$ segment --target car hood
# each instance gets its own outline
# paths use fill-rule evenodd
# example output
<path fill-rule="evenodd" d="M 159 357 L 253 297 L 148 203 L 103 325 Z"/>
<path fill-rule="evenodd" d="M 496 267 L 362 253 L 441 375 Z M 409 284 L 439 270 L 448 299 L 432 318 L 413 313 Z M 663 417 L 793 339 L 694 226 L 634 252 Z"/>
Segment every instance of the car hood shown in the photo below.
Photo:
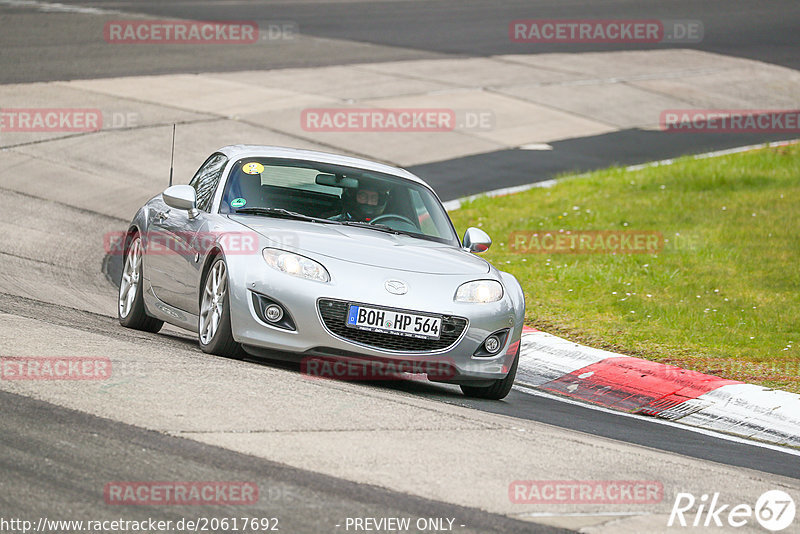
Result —
<path fill-rule="evenodd" d="M 403 235 L 397 235 L 369 229 L 333 224 L 318 223 L 252 216 L 229 215 L 229 218 L 257 232 L 273 243 L 275 247 L 329 257 L 352 263 L 397 270 L 433 274 L 484 275 L 490 272 L 490 265 L 485 260 L 452 246 Z"/>

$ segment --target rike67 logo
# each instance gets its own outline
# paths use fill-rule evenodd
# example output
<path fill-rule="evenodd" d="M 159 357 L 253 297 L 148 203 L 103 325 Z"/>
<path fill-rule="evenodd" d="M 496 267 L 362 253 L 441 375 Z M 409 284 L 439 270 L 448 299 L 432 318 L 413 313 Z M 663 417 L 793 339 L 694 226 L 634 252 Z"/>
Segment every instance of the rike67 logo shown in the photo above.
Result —
<path fill-rule="evenodd" d="M 720 493 L 704 494 L 698 499 L 691 493 L 678 493 L 667 523 L 667 527 L 724 527 L 726 531 L 730 528 L 739 528 L 752 523 L 753 519 L 762 527 L 773 532 L 782 531 L 794 523 L 796 511 L 795 502 L 789 494 L 780 490 L 771 490 L 764 493 L 757 499 L 755 506 L 745 503 L 735 505 L 720 502 Z"/>

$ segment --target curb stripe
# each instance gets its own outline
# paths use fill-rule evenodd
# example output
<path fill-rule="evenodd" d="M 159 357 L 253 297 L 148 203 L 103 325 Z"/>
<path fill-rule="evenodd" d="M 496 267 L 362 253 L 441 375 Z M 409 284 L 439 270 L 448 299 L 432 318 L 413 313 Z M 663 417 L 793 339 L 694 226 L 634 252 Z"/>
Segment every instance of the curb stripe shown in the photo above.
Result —
<path fill-rule="evenodd" d="M 612 357 L 574 371 L 541 386 L 544 390 L 627 412 L 655 415 L 722 386 L 739 382 L 632 357 Z"/>
<path fill-rule="evenodd" d="M 533 329 L 523 328 L 517 382 L 530 388 L 595 405 L 600 409 L 608 409 L 626 413 L 651 416 L 681 424 L 745 437 L 779 445 L 800 447 L 800 395 L 784 391 L 771 389 L 585 346 Z"/>
<path fill-rule="evenodd" d="M 521 381 L 536 386 L 540 386 L 574 371 L 617 354 L 581 346 L 561 338 L 537 331 L 523 334 L 519 365 L 517 373 Z"/>
<path fill-rule="evenodd" d="M 707 407 L 680 420 L 681 423 L 708 428 L 745 436 L 754 439 L 796 447 L 800 447 L 800 396 L 786 391 L 772 389 L 751 384 L 740 383 L 721 387 L 701 396 L 698 400 L 707 403 Z"/>

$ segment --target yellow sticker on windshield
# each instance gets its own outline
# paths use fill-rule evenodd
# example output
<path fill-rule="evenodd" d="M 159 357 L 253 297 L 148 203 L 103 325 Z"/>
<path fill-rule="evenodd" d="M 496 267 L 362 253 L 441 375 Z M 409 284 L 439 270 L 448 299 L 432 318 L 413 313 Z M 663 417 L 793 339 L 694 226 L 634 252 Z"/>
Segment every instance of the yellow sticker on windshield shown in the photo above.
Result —
<path fill-rule="evenodd" d="M 264 170 L 263 165 L 257 162 L 251 162 L 243 165 L 242 170 L 244 173 L 254 175 L 261 174 Z"/>

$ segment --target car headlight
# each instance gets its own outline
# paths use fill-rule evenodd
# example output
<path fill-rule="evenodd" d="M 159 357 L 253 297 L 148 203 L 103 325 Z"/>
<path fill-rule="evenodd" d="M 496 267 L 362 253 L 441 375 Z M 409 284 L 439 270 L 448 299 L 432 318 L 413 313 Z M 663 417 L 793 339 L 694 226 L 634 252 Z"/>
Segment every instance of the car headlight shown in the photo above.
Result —
<path fill-rule="evenodd" d="M 494 280 L 478 280 L 462 284 L 457 290 L 454 299 L 457 302 L 483 303 L 487 303 L 499 301 L 503 296 L 503 288 L 501 284 Z"/>
<path fill-rule="evenodd" d="M 262 251 L 262 255 L 267 264 L 276 269 L 290 275 L 320 282 L 330 282 L 330 276 L 327 270 L 319 263 L 309 258 L 289 252 L 277 249 L 266 248 Z"/>

